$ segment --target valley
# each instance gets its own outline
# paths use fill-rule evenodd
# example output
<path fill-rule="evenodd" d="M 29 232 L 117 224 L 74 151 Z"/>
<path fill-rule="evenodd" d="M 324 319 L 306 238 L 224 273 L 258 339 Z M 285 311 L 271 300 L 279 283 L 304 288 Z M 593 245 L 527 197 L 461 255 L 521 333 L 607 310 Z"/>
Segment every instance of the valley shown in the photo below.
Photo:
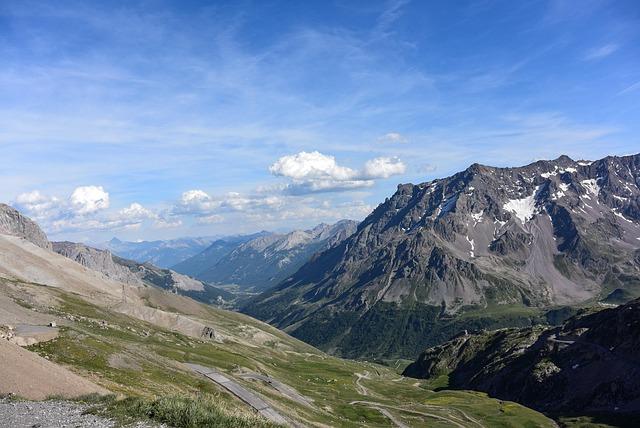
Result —
<path fill-rule="evenodd" d="M 151 400 L 161 397 L 204 397 L 215 405 L 229 421 L 230 426 L 269 425 L 237 397 L 191 369 L 190 363 L 213 369 L 264 400 L 293 426 L 359 426 L 365 424 L 378 426 L 478 426 L 477 421 L 483 421 L 484 426 L 520 426 L 528 423 L 538 426 L 554 426 L 550 420 L 538 413 L 514 403 L 496 400 L 480 393 L 459 391 L 434 392 L 422 381 L 403 377 L 390 368 L 372 363 L 341 359 L 327 354 L 268 325 L 244 315 L 212 307 L 158 288 L 117 282 L 74 261 L 30 242 L 31 236 L 0 235 L 0 304 L 0 321 L 4 324 L 44 325 L 53 323 L 58 331 L 57 338 L 28 345 L 27 349 L 52 363 L 71 371 L 90 382 L 98 393 L 108 392 L 117 396 Z M 71 397 L 82 396 L 85 392 L 64 391 L 64 383 L 53 383 L 44 394 Z M 18 374 L 27 380 L 31 373 L 22 371 Z M 0 381 L 1 393 L 11 392 Z M 24 398 L 36 398 L 24 390 Z M 47 382 L 45 377 L 32 382 Z M 29 219 L 17 217 L 28 225 Z M 5 207 L 5 213 L 17 214 Z"/>

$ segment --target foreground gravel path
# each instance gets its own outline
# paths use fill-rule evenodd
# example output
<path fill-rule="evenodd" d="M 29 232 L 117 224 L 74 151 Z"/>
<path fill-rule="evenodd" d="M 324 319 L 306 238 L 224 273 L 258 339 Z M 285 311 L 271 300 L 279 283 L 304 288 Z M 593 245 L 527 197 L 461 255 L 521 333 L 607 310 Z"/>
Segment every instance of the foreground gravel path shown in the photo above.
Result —
<path fill-rule="evenodd" d="M 112 428 L 117 424 L 112 420 L 98 416 L 82 414 L 90 406 L 64 401 L 14 401 L 6 399 L 0 399 L 0 428 L 82 428 L 86 427 L 95 428 Z M 138 423 L 131 426 L 135 428 L 158 428 L 164 426 L 144 423 Z"/>

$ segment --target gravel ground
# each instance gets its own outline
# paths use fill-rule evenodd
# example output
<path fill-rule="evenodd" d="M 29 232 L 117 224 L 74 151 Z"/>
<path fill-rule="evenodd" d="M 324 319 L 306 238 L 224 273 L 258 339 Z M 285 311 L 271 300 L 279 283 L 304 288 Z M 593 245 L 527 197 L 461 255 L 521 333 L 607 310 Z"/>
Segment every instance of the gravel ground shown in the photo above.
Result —
<path fill-rule="evenodd" d="M 113 420 L 83 413 L 89 406 L 65 401 L 15 401 L 7 399 L 0 399 L 0 428 L 82 428 L 86 427 L 95 428 L 111 428 L 117 426 Z M 136 423 L 130 427 L 135 428 L 166 428 L 166 426 L 146 423 Z"/>

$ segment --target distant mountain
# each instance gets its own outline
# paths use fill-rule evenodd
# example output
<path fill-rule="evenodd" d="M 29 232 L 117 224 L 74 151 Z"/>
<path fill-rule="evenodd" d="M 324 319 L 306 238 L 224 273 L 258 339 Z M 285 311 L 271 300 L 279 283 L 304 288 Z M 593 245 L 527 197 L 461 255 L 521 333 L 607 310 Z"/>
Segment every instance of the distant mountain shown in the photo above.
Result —
<path fill-rule="evenodd" d="M 111 279 L 128 284 L 141 286 L 148 285 L 181 294 L 208 303 L 219 303 L 219 297 L 226 301 L 233 300 L 234 296 L 230 293 L 171 270 L 159 268 L 150 263 L 141 263 L 112 255 L 110 251 L 93 248 L 80 243 L 66 242 L 53 242 L 53 251 L 77 262 L 90 269 L 100 272 Z"/>
<path fill-rule="evenodd" d="M 107 242 L 96 244 L 96 247 L 108 250 L 120 257 L 137 261 L 141 263 L 148 262 L 163 268 L 167 268 L 183 261 L 194 255 L 199 253 L 209 246 L 214 238 L 200 237 L 202 238 L 182 238 L 171 240 L 165 240 L 132 242 L 122 241 L 116 238 L 114 238 Z"/>
<path fill-rule="evenodd" d="M 421 349 L 444 341 L 464 328 L 493 328 L 533 324 L 545 318 L 543 308 L 601 300 L 618 303 L 640 295 L 640 155 L 609 157 L 594 162 L 574 161 L 566 156 L 550 161 L 540 161 L 520 168 L 498 168 L 475 164 L 453 176 L 416 185 L 399 185 L 396 193 L 375 209 L 359 226 L 356 234 L 314 258 L 281 284 L 248 303 L 243 311 L 269 322 L 314 345 L 346 356 L 415 356 Z"/>
<path fill-rule="evenodd" d="M 235 284 L 244 289 L 259 291 L 265 290 L 275 285 L 292 274 L 311 258 L 316 253 L 331 248 L 351 235 L 356 229 L 358 223 L 350 220 L 344 220 L 332 225 L 321 224 L 307 231 L 298 230 L 285 234 L 265 234 L 238 245 L 227 254 L 219 258 L 216 262 L 194 276 L 202 280 L 214 284 Z"/>
<path fill-rule="evenodd" d="M 51 249 L 51 245 L 46 235 L 34 221 L 20 213 L 15 209 L 6 204 L 0 203 L 0 234 L 16 236 L 23 238 L 42 248 Z"/>
<path fill-rule="evenodd" d="M 197 277 L 203 272 L 208 270 L 215 265 L 224 257 L 240 245 L 251 240 L 272 234 L 269 232 L 264 231 L 253 234 L 228 236 L 218 239 L 214 241 L 205 249 L 201 252 L 171 267 L 176 271 L 193 277 Z"/>
<path fill-rule="evenodd" d="M 441 375 L 448 375 L 449 387 L 456 389 L 472 389 L 486 392 L 493 397 L 518 402 L 541 411 L 554 414 L 583 414 L 614 415 L 621 421 L 626 419 L 630 426 L 636 426 L 625 415 L 636 414 L 636 423 L 640 422 L 640 300 L 615 308 L 583 314 L 570 319 L 560 327 L 546 328 L 508 329 L 478 334 L 462 335 L 440 346 L 427 350 L 412 364 L 405 369 L 403 375 L 420 378 L 434 378 Z"/>

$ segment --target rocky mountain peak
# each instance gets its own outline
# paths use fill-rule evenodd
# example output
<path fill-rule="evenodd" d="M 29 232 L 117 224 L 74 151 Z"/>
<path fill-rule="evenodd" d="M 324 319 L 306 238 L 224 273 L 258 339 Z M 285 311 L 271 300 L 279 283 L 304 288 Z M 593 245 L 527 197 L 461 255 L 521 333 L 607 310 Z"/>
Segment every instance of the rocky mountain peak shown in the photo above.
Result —
<path fill-rule="evenodd" d="M 38 225 L 31 219 L 23 215 L 11 206 L 0 203 L 0 233 L 20 237 L 25 239 L 42 248 L 50 250 L 51 244 L 46 235 Z"/>
<path fill-rule="evenodd" d="M 353 311 L 366 313 L 380 303 L 395 305 L 399 309 L 417 304 L 441 309 L 443 314 L 454 316 L 464 310 L 497 305 L 539 306 L 573 304 L 592 299 L 614 299 L 640 296 L 640 265 L 635 257 L 640 251 L 640 154 L 592 161 L 575 161 L 566 156 L 512 168 L 491 167 L 475 164 L 452 176 L 418 184 L 403 184 L 365 219 L 351 237 L 316 257 L 273 291 L 296 302 L 295 308 L 286 307 L 280 328 L 295 324 L 298 329 L 318 311 Z M 267 293 L 263 298 L 271 319 L 280 320 L 271 306 L 279 300 Z M 254 305 L 251 313 L 262 317 L 260 304 Z"/>

